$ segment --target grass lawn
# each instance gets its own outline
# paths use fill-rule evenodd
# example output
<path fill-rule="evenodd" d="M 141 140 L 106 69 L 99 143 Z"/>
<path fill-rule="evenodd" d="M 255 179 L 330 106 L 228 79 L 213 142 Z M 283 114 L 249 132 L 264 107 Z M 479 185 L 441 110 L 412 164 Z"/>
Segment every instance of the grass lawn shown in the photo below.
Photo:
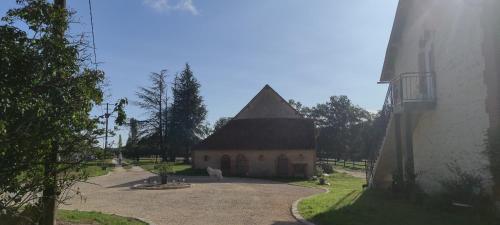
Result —
<path fill-rule="evenodd" d="M 83 171 L 88 174 L 89 177 L 93 177 L 105 175 L 106 174 L 112 170 L 114 166 L 111 162 L 111 159 L 107 160 L 99 160 L 88 162 L 87 162 L 83 168 Z M 106 167 L 106 168 L 104 171 L 102 168 L 103 163 Z"/>
<path fill-rule="evenodd" d="M 98 212 L 86 212 L 74 210 L 57 210 L 57 220 L 60 222 L 65 222 L 71 224 L 88 224 L 111 225 L 146 225 L 148 224 L 136 219 L 132 218 L 123 217 L 115 215 L 106 214 Z"/>
<path fill-rule="evenodd" d="M 207 174 L 206 170 L 200 169 L 192 169 L 191 165 L 178 162 L 176 162 L 174 166 L 175 175 L 190 176 L 206 176 Z M 130 163 L 141 167 L 145 170 L 147 170 L 151 172 L 156 173 L 158 172 L 155 166 L 158 163 L 155 163 L 155 159 L 149 158 L 142 158 L 138 161 L 140 162 L 128 160 Z M 160 161 L 159 159 L 158 162 Z"/>
<path fill-rule="evenodd" d="M 91 225 L 89 224 L 96 225 L 148 225 L 148 224 L 137 219 L 108 214 L 97 212 L 88 212 L 73 210 L 64 210 L 58 209 L 56 215 L 57 224 L 66 225 L 78 225 L 82 224 Z M 33 223 L 26 218 L 32 218 L 29 216 L 29 212 L 23 212 L 23 216 L 19 217 L 15 217 L 4 215 L 0 215 L 0 224 L 5 225 L 28 225 Z"/>
<path fill-rule="evenodd" d="M 458 212 L 446 212 L 415 205 L 404 200 L 394 198 L 390 193 L 371 190 L 363 191 L 362 186 L 364 179 L 357 178 L 341 173 L 334 173 L 328 179 L 332 186 L 322 186 L 330 189 L 329 193 L 322 194 L 304 200 L 299 203 L 299 211 L 304 218 L 319 225 L 324 224 L 353 225 L 459 225 L 500 225 L 498 221 L 491 217 L 480 216 L 471 212 L 466 211 Z M 320 187 L 314 181 L 299 181 L 291 183 L 299 185 L 315 187 Z"/>

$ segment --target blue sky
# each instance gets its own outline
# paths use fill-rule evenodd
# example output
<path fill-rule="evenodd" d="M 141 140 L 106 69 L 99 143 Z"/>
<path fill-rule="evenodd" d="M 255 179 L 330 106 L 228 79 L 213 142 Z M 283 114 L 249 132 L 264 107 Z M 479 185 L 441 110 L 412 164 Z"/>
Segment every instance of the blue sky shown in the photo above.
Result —
<path fill-rule="evenodd" d="M 377 85 L 397 5 L 397 0 L 239 0 L 92 0 L 97 58 L 108 77 L 110 101 L 126 96 L 130 102 L 136 101 L 135 92 L 138 87 L 148 85 L 148 76 L 150 72 L 168 69 L 171 77 L 189 63 L 202 86 L 201 91 L 208 109 L 208 121 L 212 123 L 220 117 L 235 115 L 265 84 L 269 84 L 286 99 L 295 99 L 308 106 L 327 101 L 328 97 L 334 95 L 347 95 L 354 103 L 372 111 L 380 110 L 386 93 L 386 85 Z M 88 0 L 68 0 L 68 7 L 77 11 L 75 18 L 81 23 L 72 25 L 72 32 L 90 32 Z M 135 105 L 131 104 L 127 107 L 128 117 L 144 118 L 145 113 Z M 14 0 L 2 0 L 0 14 L 16 5 Z M 121 134 L 125 140 L 128 132 L 125 127 Z"/>

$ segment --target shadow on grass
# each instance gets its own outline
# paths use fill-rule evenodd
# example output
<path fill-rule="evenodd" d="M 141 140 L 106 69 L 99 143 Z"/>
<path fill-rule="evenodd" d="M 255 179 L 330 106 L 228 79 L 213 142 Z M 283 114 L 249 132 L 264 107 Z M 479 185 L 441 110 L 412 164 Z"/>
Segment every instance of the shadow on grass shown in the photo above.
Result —
<path fill-rule="evenodd" d="M 493 216 L 487 216 L 469 211 L 464 210 L 460 211 L 443 211 L 433 208 L 415 205 L 403 200 L 394 198 L 392 194 L 382 191 L 368 190 L 361 193 L 356 200 L 352 203 L 343 207 L 338 207 L 341 205 L 342 199 L 326 211 L 313 216 L 310 220 L 319 225 L 322 224 L 363 225 L 420 225 L 424 224 L 429 225 L 500 225 L 500 221 L 494 219 Z M 353 195 L 352 191 L 347 195 Z"/>

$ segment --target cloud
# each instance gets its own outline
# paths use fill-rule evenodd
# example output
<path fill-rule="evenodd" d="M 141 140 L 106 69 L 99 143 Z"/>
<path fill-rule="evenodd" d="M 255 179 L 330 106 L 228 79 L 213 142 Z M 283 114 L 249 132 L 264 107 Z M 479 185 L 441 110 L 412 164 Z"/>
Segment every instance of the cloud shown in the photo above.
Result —
<path fill-rule="evenodd" d="M 143 4 L 159 12 L 176 11 L 183 11 L 188 12 L 194 15 L 198 15 L 199 13 L 192 0 L 173 0 L 175 1 L 167 0 L 143 0 Z"/>

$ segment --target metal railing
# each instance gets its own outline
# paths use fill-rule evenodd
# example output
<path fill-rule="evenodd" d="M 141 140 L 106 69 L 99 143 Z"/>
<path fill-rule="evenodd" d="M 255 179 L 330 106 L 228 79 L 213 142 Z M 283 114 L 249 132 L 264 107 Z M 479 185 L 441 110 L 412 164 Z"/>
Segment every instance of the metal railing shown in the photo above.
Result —
<path fill-rule="evenodd" d="M 387 127 L 391 118 L 393 109 L 393 92 L 392 85 L 389 85 L 388 89 L 382 110 L 380 112 L 380 117 L 376 120 L 374 125 L 378 127 L 377 129 L 383 130 L 383 136 L 379 137 L 378 140 L 377 146 L 375 151 L 372 151 L 368 160 L 366 172 L 366 181 L 369 185 L 369 180 L 373 177 L 376 161 L 377 161 L 385 138 Z"/>
<path fill-rule="evenodd" d="M 411 73 L 403 73 L 395 79 L 391 81 L 392 96 L 392 100 L 394 105 L 401 105 L 405 103 L 424 102 L 433 102 L 436 100 L 435 87 L 435 78 L 434 73 L 430 72 L 415 72 Z"/>
<path fill-rule="evenodd" d="M 384 136 L 379 138 L 377 145 L 376 151 L 372 152 L 368 161 L 367 176 L 367 184 L 369 179 L 373 177 L 376 162 L 379 157 L 380 151 L 383 145 L 388 125 L 394 110 L 402 109 L 404 103 L 410 103 L 427 102 L 431 103 L 436 101 L 436 89 L 434 72 L 414 72 L 412 73 L 402 73 L 402 74 L 390 82 L 378 123 L 379 129 L 385 130 Z"/>

